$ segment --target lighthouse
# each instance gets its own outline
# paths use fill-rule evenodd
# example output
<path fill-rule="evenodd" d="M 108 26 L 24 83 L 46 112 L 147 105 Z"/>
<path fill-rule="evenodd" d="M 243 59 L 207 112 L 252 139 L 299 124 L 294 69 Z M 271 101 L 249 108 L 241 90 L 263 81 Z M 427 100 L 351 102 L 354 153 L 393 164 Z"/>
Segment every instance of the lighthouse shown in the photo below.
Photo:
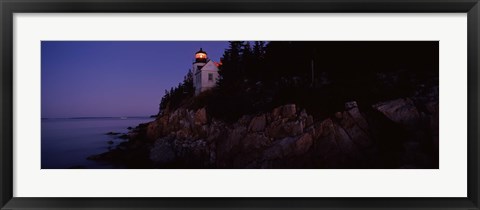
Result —
<path fill-rule="evenodd" d="M 195 96 L 202 92 L 216 86 L 217 81 L 219 76 L 218 71 L 218 64 L 208 59 L 207 53 L 201 48 L 195 54 L 195 60 L 193 63 L 192 71 L 193 75 L 193 82 L 195 90 Z"/>

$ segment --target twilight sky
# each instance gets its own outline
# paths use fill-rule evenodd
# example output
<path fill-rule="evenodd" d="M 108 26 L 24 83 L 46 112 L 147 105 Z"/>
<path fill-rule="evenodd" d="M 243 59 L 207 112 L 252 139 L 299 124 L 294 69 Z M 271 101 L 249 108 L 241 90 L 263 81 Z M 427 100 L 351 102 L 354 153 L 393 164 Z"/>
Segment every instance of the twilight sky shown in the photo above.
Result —
<path fill-rule="evenodd" d="M 229 44 L 225 41 L 203 41 L 199 42 L 195 41 L 42 41 L 41 48 L 41 110 L 42 118 L 73 117 L 106 117 L 129 116 L 148 116 L 157 113 L 159 104 L 165 90 L 178 85 L 191 67 L 195 53 L 201 47 L 207 52 L 210 59 L 218 61 Z"/>

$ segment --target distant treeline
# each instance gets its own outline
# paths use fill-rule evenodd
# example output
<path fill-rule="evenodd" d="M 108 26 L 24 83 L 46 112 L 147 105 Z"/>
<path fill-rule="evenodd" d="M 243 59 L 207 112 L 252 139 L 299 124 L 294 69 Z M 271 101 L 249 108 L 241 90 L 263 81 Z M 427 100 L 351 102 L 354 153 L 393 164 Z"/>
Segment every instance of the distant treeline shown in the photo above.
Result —
<path fill-rule="evenodd" d="M 157 116 L 161 114 L 161 112 L 165 111 L 166 110 L 172 110 L 177 108 L 181 106 L 184 101 L 188 99 L 191 99 L 194 95 L 195 90 L 193 86 L 193 75 L 191 71 L 188 71 L 187 75 L 184 78 L 183 82 L 179 83 L 177 87 L 173 87 L 169 90 L 165 90 L 165 93 L 161 100 L 160 105 L 160 112 Z"/>
<path fill-rule="evenodd" d="M 317 116 L 324 116 L 343 109 L 344 102 L 355 100 L 361 106 L 368 106 L 376 102 L 400 97 L 411 96 L 422 88 L 438 85 L 439 63 L 438 42 L 434 41 L 277 41 L 263 42 L 231 41 L 221 58 L 220 77 L 217 87 L 205 92 L 194 98 L 193 77 L 190 72 L 185 77 L 184 81 L 176 87 L 165 93 L 160 105 L 160 110 L 172 110 L 182 106 L 193 108 L 206 107 L 210 115 L 222 120 L 233 121 L 245 114 L 253 114 L 263 112 L 277 106 L 288 103 L 295 103 Z"/>

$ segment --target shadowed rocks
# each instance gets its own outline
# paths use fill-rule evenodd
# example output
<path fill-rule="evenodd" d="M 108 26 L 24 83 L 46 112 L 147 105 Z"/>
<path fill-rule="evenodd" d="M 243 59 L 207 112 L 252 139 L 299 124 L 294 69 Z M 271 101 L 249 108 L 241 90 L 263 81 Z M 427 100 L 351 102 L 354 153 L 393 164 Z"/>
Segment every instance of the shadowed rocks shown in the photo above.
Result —
<path fill-rule="evenodd" d="M 355 101 L 345 103 L 345 109 L 323 119 L 315 119 L 307 110 L 298 108 L 295 104 L 287 104 L 256 115 L 244 115 L 233 123 L 228 123 L 209 117 L 204 107 L 193 111 L 182 108 L 158 116 L 155 120 L 134 129 L 126 136 L 129 140 L 111 151 L 89 158 L 94 160 L 125 161 L 137 167 L 141 165 L 156 168 L 433 168 L 438 167 L 438 152 L 435 152 L 438 147 L 438 105 L 430 101 L 422 105 L 423 109 L 418 109 L 415 101 L 410 98 L 402 98 L 378 103 L 361 110 Z M 145 162 L 142 164 L 132 164 L 133 160 Z"/>

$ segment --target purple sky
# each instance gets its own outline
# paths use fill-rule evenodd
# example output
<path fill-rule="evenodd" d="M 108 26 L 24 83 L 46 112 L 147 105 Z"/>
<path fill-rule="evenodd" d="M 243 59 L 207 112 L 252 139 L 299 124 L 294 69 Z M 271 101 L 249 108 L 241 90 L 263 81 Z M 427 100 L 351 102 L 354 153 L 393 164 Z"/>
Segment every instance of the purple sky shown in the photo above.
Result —
<path fill-rule="evenodd" d="M 195 53 L 201 47 L 207 52 L 210 59 L 218 62 L 229 42 L 224 41 L 220 42 L 206 41 L 199 42 L 189 41 L 42 41 L 41 51 L 41 106 L 42 118 L 72 117 L 149 116 L 158 112 L 158 106 L 165 89 L 169 89 L 182 81 L 184 76 L 191 67 Z"/>

